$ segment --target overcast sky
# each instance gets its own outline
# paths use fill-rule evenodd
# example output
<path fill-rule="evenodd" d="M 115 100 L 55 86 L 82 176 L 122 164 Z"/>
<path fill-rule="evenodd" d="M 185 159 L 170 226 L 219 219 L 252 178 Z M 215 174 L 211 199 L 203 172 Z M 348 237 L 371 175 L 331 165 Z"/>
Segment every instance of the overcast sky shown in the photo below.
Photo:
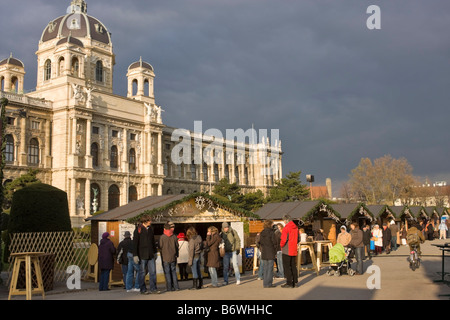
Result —
<path fill-rule="evenodd" d="M 155 84 L 156 103 L 164 108 L 163 120 L 166 125 L 193 130 L 194 120 L 203 120 L 203 129 L 250 129 L 253 123 L 256 129 L 279 129 L 283 151 L 283 173 L 301 170 L 303 182 L 307 173 L 315 175 L 317 185 L 325 185 L 325 178 L 332 178 L 334 196 L 338 196 L 340 185 L 364 156 L 373 159 L 389 154 L 396 158 L 405 157 L 413 167 L 415 176 L 450 182 L 449 104 L 450 94 L 450 2 L 446 0 L 337 0 L 288 0 L 284 1 L 252 0 L 107 0 L 87 0 L 88 14 L 101 20 L 111 33 L 116 59 L 114 74 L 114 93 L 126 96 L 126 74 L 128 66 L 141 57 L 154 66 L 156 75 Z M 10 52 L 25 63 L 26 70 L 25 89 L 32 90 L 36 85 L 36 52 L 41 34 L 48 22 L 64 14 L 71 0 L 28 0 L 12 1 L 0 0 L 0 59 L 8 57 Z M 381 10 L 381 30 L 369 30 L 366 25 L 368 5 L 377 4 Z"/>

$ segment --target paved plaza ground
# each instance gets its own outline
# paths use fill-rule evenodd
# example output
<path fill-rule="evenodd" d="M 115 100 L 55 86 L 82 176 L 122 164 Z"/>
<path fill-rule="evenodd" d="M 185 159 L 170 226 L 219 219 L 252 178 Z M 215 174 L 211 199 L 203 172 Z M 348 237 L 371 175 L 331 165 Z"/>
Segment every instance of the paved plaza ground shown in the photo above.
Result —
<path fill-rule="evenodd" d="M 138 293 L 128 293 L 121 287 L 114 287 L 108 292 L 98 292 L 98 284 L 82 281 L 80 290 L 69 291 L 64 285 L 56 285 L 54 290 L 47 292 L 44 300 L 179 300 L 195 300 L 199 301 L 210 300 L 230 301 L 243 300 L 257 300 L 266 302 L 272 300 L 417 300 L 448 300 L 449 296 L 440 296 L 450 293 L 450 288 L 447 284 L 433 282 L 441 277 L 439 273 L 442 267 L 441 251 L 432 244 L 442 244 L 450 241 L 450 239 L 429 241 L 422 245 L 422 264 L 419 270 L 414 271 L 410 270 L 407 260 L 409 249 L 403 246 L 396 251 L 388 255 L 384 254 L 364 261 L 364 268 L 365 274 L 353 276 L 343 275 L 339 277 L 326 275 L 327 267 L 323 268 L 318 276 L 310 270 L 301 272 L 297 289 L 283 288 L 284 279 L 275 279 L 274 283 L 278 287 L 263 289 L 263 282 L 249 272 L 241 276 L 241 283 L 238 287 L 232 277 L 229 285 L 218 288 L 208 288 L 211 280 L 205 279 L 205 289 L 199 290 L 187 290 L 192 286 L 192 281 L 180 282 L 181 291 L 175 292 L 165 292 L 164 284 L 159 284 L 159 289 L 163 292 L 158 295 L 142 295 Z M 367 282 L 374 284 L 372 280 L 375 274 L 366 272 L 370 266 L 378 266 L 380 271 L 380 289 L 369 289 Z M 3 285 L 0 289 L 0 300 L 6 300 L 8 296 L 8 289 Z M 445 269 L 450 273 L 450 259 L 446 259 Z M 35 295 L 32 300 L 42 300 L 41 295 Z M 24 300 L 24 297 L 13 297 L 13 300 Z M 220 283 L 222 278 L 218 278 Z"/>

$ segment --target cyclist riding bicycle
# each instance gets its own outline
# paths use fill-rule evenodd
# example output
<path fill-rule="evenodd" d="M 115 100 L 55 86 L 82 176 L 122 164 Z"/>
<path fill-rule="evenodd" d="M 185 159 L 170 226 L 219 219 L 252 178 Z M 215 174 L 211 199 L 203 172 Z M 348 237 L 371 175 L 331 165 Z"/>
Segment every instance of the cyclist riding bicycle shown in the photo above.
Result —
<path fill-rule="evenodd" d="M 417 252 L 419 256 L 421 255 L 420 244 L 424 242 L 426 240 L 425 239 L 422 233 L 418 228 L 418 224 L 414 223 L 412 227 L 408 229 L 406 237 L 407 243 L 409 246 L 411 252 L 413 250 L 413 246 L 417 246 Z"/>

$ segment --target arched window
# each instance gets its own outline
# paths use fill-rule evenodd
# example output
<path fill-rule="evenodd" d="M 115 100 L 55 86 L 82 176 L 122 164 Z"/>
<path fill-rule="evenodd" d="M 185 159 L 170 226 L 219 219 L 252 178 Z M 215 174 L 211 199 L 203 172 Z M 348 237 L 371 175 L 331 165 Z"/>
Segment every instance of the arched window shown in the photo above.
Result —
<path fill-rule="evenodd" d="M 144 95 L 150 96 L 150 88 L 149 81 L 150 80 L 146 79 L 144 81 Z"/>
<path fill-rule="evenodd" d="M 102 61 L 97 61 L 96 66 L 96 81 L 99 82 L 103 82 L 103 66 Z"/>
<path fill-rule="evenodd" d="M 197 179 L 196 166 L 194 160 L 193 160 L 190 169 L 191 167 L 191 178 L 192 180 L 196 180 Z"/>
<path fill-rule="evenodd" d="M 39 143 L 37 139 L 33 138 L 32 140 L 31 138 L 28 148 L 28 163 L 31 164 L 39 164 Z"/>
<path fill-rule="evenodd" d="M 5 79 L 2 75 L 2 77 L 0 77 L 0 90 L 3 91 L 4 91 L 5 87 L 4 88 L 5 84 Z"/>
<path fill-rule="evenodd" d="M 118 168 L 118 150 L 116 146 L 112 146 L 111 148 L 110 157 L 110 167 L 113 168 Z"/>
<path fill-rule="evenodd" d="M 108 210 L 111 210 L 115 208 L 120 206 L 120 191 L 116 184 L 115 186 L 113 183 L 108 190 Z"/>
<path fill-rule="evenodd" d="M 7 135 L 6 138 L 5 157 L 5 161 L 9 162 L 13 162 L 14 160 L 14 139 L 12 135 Z"/>
<path fill-rule="evenodd" d="M 51 64 L 51 60 L 47 60 L 45 63 L 44 68 L 44 80 L 47 81 L 51 79 L 51 74 L 52 70 Z"/>
<path fill-rule="evenodd" d="M 227 165 L 229 164 L 225 165 L 224 171 L 225 177 L 229 183 L 230 179 L 229 170 L 229 165 Z"/>
<path fill-rule="evenodd" d="M 235 168 L 235 182 L 238 184 L 240 184 L 240 179 L 239 168 L 237 165 Z"/>
<path fill-rule="evenodd" d="M 203 173 L 203 181 L 209 181 L 208 176 L 208 167 L 206 163 L 203 163 L 202 169 Z"/>
<path fill-rule="evenodd" d="M 92 162 L 93 167 L 97 167 L 99 164 L 99 150 L 98 145 L 97 143 L 93 143 L 91 146 L 91 150 Z"/>
<path fill-rule="evenodd" d="M 95 183 L 92 183 L 91 186 L 90 198 L 91 200 L 91 212 L 94 213 L 100 210 L 101 204 L 101 190 L 99 185 Z"/>
<path fill-rule="evenodd" d="M 219 169 L 218 164 L 214 164 L 214 180 L 215 182 L 219 182 Z"/>
<path fill-rule="evenodd" d="M 65 61 L 64 57 L 61 57 L 58 62 L 58 70 L 59 76 L 62 76 L 64 73 L 65 65 Z"/>
<path fill-rule="evenodd" d="M 138 87 L 138 82 L 135 78 L 132 82 L 132 96 L 136 96 L 137 95 Z"/>
<path fill-rule="evenodd" d="M 129 170 L 131 171 L 135 171 L 136 169 L 136 153 L 134 148 L 131 148 L 129 152 Z"/>
<path fill-rule="evenodd" d="M 76 57 L 72 59 L 72 63 L 71 70 L 73 76 L 78 77 L 79 77 L 79 62 L 78 57 L 77 59 Z"/>
<path fill-rule="evenodd" d="M 17 77 L 13 76 L 11 79 L 11 90 L 16 93 L 18 93 L 19 89 L 19 81 Z"/>
<path fill-rule="evenodd" d="M 128 198 L 128 202 L 136 201 L 138 198 L 137 190 L 135 186 L 130 186 L 129 189 Z"/>

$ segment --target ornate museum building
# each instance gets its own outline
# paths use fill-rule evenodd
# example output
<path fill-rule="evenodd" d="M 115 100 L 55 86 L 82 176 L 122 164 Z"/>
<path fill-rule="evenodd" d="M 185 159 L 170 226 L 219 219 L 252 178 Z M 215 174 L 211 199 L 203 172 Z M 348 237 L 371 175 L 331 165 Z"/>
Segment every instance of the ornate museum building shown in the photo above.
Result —
<path fill-rule="evenodd" d="M 1 98 L 8 98 L 5 159 L 6 163 L 4 174 L 6 182 L 16 178 L 33 168 L 39 169 L 38 177 L 42 182 L 50 184 L 67 192 L 72 226 L 86 225 L 85 219 L 98 210 L 105 211 L 148 196 L 209 191 L 220 179 L 227 178 L 231 183 L 236 182 L 247 192 L 259 189 L 266 193 L 275 180 L 282 178 L 281 155 L 281 143 L 262 143 L 269 154 L 276 154 L 274 170 L 261 170 L 269 164 L 251 161 L 250 151 L 256 145 L 248 143 L 243 144 L 242 162 L 235 157 L 232 162 L 215 163 L 210 161 L 175 164 L 172 160 L 171 154 L 178 141 L 172 141 L 172 133 L 177 129 L 165 126 L 161 116 L 162 108 L 155 103 L 154 84 L 155 74 L 153 66 L 141 59 L 130 64 L 127 72 L 128 86 L 127 98 L 113 93 L 113 71 L 115 60 L 110 32 L 102 22 L 87 14 L 87 3 L 83 0 L 72 0 L 66 14 L 49 22 L 42 33 L 37 50 L 37 77 L 36 90 L 24 94 L 25 65 L 13 55 L 0 61 Z M 192 145 L 194 150 L 194 133 L 191 131 Z M 214 152 L 210 152 L 211 156 L 218 157 Z M 209 144 L 204 141 L 203 149 Z"/>

